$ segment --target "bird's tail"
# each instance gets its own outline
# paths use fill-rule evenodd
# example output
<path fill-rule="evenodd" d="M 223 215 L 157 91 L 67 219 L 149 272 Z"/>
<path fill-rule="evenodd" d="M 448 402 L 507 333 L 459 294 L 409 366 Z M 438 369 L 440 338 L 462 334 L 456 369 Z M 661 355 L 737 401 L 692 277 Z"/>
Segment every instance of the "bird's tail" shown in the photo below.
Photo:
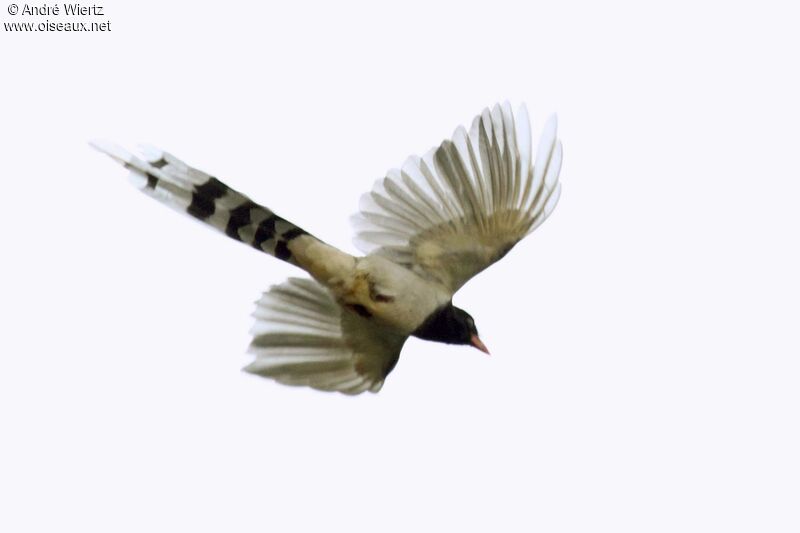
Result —
<path fill-rule="evenodd" d="M 287 245 L 291 240 L 308 233 L 211 176 L 188 165 L 170 154 L 155 148 L 144 148 L 140 157 L 112 143 L 96 141 L 90 145 L 114 159 L 130 170 L 132 183 L 144 193 L 174 209 L 188 214 L 223 232 L 229 237 L 250 245 L 261 251 L 293 264 L 298 265 Z"/>

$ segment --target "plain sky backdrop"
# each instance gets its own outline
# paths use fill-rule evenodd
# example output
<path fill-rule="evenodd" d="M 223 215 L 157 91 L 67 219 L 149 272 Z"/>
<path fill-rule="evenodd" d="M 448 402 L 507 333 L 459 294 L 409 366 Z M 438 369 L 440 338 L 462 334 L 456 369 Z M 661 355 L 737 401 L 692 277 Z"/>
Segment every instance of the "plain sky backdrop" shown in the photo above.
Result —
<path fill-rule="evenodd" d="M 314 532 L 324 531 L 637 532 L 797 532 L 800 528 L 800 360 L 799 323 L 800 123 L 797 14 L 791 2 L 363 2 L 99 2 L 105 16 L 79 20 L 112 22 L 107 33 L 0 33 L 0 164 L 3 193 L 0 364 L 0 530 L 7 532 Z M 253 302 L 263 290 L 301 271 L 229 240 L 135 192 L 119 166 L 87 146 L 90 138 L 159 145 L 232 185 L 330 243 L 354 253 L 348 219 L 376 177 L 436 144 L 487 106 L 504 99 L 527 103 L 537 138 L 546 116 L 557 111 L 565 153 L 560 206 L 542 227 L 456 295 L 456 304 L 470 311 L 493 355 L 411 339 L 381 393 L 353 398 L 282 386 L 242 373 Z M 11 17 L 3 0 L 0 21 L 69 22 L 66 16 Z"/>

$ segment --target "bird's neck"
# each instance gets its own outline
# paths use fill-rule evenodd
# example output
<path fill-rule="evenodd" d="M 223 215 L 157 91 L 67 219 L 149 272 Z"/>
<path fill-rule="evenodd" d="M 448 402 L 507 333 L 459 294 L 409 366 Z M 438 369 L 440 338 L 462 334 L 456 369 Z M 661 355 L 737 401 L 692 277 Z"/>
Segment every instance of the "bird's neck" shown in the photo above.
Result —
<path fill-rule="evenodd" d="M 412 332 L 412 336 L 427 340 L 448 343 L 458 343 L 457 328 L 455 312 L 451 303 L 437 309 L 427 317 L 423 323 L 418 328 Z"/>

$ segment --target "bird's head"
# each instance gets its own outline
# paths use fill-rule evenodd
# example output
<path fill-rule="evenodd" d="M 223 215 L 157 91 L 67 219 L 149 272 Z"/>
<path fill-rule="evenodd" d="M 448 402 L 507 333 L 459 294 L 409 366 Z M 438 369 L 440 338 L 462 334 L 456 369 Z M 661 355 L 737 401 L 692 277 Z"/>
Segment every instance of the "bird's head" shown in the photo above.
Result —
<path fill-rule="evenodd" d="M 427 318 L 424 323 L 413 332 L 414 336 L 424 339 L 452 344 L 468 344 L 488 354 L 488 350 L 479 337 L 474 320 L 467 312 L 454 306 L 451 303 L 438 309 Z"/>

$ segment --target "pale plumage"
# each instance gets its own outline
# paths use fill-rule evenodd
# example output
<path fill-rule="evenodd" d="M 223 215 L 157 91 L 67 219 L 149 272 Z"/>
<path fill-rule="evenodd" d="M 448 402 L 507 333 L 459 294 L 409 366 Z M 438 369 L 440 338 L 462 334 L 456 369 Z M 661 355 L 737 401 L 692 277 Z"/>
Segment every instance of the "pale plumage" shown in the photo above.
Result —
<path fill-rule="evenodd" d="M 361 198 L 360 212 L 354 216 L 357 246 L 368 255 L 357 258 L 330 246 L 214 178 L 157 149 L 148 149 L 139 157 L 107 142 L 93 145 L 130 169 L 135 184 L 145 193 L 179 211 L 184 211 L 235 239 L 306 270 L 314 280 L 292 278 L 266 292 L 257 304 L 251 351 L 256 358 L 245 370 L 283 383 L 351 394 L 379 390 L 397 361 L 404 342 L 411 335 L 446 343 L 471 344 L 485 351 L 471 316 L 451 305 L 452 296 L 464 283 L 499 259 L 547 218 L 559 200 L 562 147 L 556 136 L 555 116 L 546 123 L 534 162 L 527 112 L 522 105 L 515 115 L 507 103 L 485 111 L 474 119 L 469 131 L 459 127 L 451 138 L 421 157 L 410 157 L 400 169 L 392 170 Z"/>
<path fill-rule="evenodd" d="M 253 315 L 257 319 L 250 332 L 254 337 L 249 350 L 257 359 L 244 369 L 258 375 L 272 378 L 284 384 L 309 386 L 322 390 L 335 390 L 354 395 L 367 390 L 375 392 L 381 388 L 384 378 L 395 365 L 407 336 L 398 334 L 387 328 L 377 326 L 358 314 L 345 311 L 320 284 L 308 279 L 289 278 L 285 283 L 274 287 L 262 296 Z"/>
<path fill-rule="evenodd" d="M 559 174 L 562 154 L 561 144 L 556 137 L 556 120 L 553 116 L 547 123 L 541 138 L 536 165 L 531 167 L 530 131 L 526 109 L 523 105 L 515 118 L 508 103 L 476 116 L 468 133 L 461 127 L 447 140 L 421 158 L 411 156 L 399 170 L 393 170 L 361 199 L 361 212 L 353 218 L 357 231 L 356 244 L 363 252 L 382 254 L 422 275 L 443 283 L 453 293 L 472 277 L 503 256 L 520 240 L 536 228 L 554 209 L 560 194 Z"/>

